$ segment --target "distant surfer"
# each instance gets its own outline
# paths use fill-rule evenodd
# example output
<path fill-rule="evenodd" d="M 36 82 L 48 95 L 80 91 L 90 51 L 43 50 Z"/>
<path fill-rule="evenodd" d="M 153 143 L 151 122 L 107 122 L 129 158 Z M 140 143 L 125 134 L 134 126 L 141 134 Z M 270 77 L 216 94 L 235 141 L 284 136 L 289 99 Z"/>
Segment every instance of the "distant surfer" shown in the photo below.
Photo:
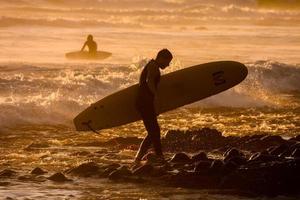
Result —
<path fill-rule="evenodd" d="M 97 43 L 93 40 L 93 36 L 92 35 L 88 35 L 87 40 L 84 44 L 82 48 L 81 47 L 81 51 L 84 51 L 85 47 L 88 46 L 89 52 L 91 54 L 96 54 L 97 50 Z"/>
<path fill-rule="evenodd" d="M 160 128 L 157 120 L 157 116 L 154 105 L 154 101 L 157 94 L 157 90 L 160 79 L 160 69 L 164 69 L 168 67 L 173 57 L 170 51 L 166 49 L 163 49 L 158 52 L 156 59 L 151 59 L 142 71 L 140 76 L 138 93 L 136 101 L 136 107 L 142 118 L 145 127 L 148 133 L 142 142 L 138 151 L 135 158 L 135 163 L 139 163 L 143 157 L 147 152 L 152 144 L 159 161 L 164 162 L 164 159 L 161 146 L 160 133 Z"/>

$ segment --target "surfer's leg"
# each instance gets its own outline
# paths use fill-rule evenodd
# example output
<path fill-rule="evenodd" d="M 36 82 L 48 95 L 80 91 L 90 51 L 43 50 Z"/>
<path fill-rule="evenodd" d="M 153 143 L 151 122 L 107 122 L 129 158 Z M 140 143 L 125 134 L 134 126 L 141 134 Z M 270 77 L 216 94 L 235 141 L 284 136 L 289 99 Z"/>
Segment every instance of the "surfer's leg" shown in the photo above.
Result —
<path fill-rule="evenodd" d="M 151 138 L 155 152 L 157 155 L 158 156 L 163 156 L 162 151 L 160 135 L 160 128 L 156 117 L 155 115 L 149 124 L 150 126 L 148 134 L 149 136 L 150 134 Z"/>
<path fill-rule="evenodd" d="M 157 118 L 155 111 L 154 106 L 149 107 L 149 109 L 147 114 L 147 118 L 143 119 L 144 125 L 148 133 L 148 135 L 151 139 L 155 152 L 158 155 L 156 156 L 161 156 L 163 155 L 162 152 L 160 136 L 160 128 L 158 123 Z"/>

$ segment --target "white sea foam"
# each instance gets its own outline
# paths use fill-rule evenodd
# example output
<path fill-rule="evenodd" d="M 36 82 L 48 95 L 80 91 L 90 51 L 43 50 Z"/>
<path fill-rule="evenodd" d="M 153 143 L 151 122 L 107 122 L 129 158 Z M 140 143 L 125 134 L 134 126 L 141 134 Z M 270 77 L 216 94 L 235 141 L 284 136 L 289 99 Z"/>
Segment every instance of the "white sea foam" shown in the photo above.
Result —
<path fill-rule="evenodd" d="M 58 65 L 54 68 L 41 67 L 28 65 L 22 67 L 17 64 L 0 67 L 0 89 L 1 93 L 0 106 L 1 109 L 0 118 L 1 127 L 9 126 L 13 124 L 41 123 L 58 124 L 56 123 L 70 124 L 73 117 L 90 104 L 114 92 L 136 83 L 141 69 L 138 65 L 130 66 L 105 66 L 89 67 L 84 65 L 76 67 L 64 66 Z M 254 63 L 248 63 L 249 75 L 245 81 L 232 89 L 215 96 L 208 98 L 193 105 L 203 107 L 209 106 L 212 107 L 253 107 L 268 106 L 270 107 L 291 106 L 289 99 L 281 98 L 282 94 L 287 94 L 292 95 L 300 93 L 300 70 L 299 66 L 291 65 L 269 61 L 258 61 Z M 169 71 L 175 70 L 181 67 L 175 65 L 170 68 Z"/>

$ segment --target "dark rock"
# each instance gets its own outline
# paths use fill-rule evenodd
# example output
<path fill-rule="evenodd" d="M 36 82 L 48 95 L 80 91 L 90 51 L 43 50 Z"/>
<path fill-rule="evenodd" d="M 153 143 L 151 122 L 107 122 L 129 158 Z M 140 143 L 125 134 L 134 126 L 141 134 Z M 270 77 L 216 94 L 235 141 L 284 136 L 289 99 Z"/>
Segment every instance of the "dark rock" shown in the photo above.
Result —
<path fill-rule="evenodd" d="M 17 173 L 15 171 L 7 169 L 6 169 L 0 172 L 0 178 L 9 178 L 15 176 Z"/>
<path fill-rule="evenodd" d="M 53 176 L 48 177 L 48 179 L 53 181 L 56 182 L 63 182 L 72 181 L 72 180 L 65 177 L 65 175 L 59 172 L 52 175 Z"/>
<path fill-rule="evenodd" d="M 181 152 L 182 153 L 177 153 L 171 158 L 170 162 L 177 163 L 187 164 L 191 162 L 191 160 L 189 156 L 185 153 Z"/>
<path fill-rule="evenodd" d="M 38 167 L 34 168 L 31 172 L 31 174 L 39 175 L 43 175 L 43 174 L 47 173 L 47 172 Z"/>
<path fill-rule="evenodd" d="M 146 164 L 144 165 L 143 165 L 135 169 L 132 173 L 133 175 L 140 176 L 151 176 L 154 169 L 154 167 L 152 165 Z"/>
<path fill-rule="evenodd" d="M 268 150 L 268 151 L 270 154 L 271 155 L 278 156 L 285 152 L 287 149 L 288 151 L 289 146 L 286 144 L 281 144 L 281 145 L 274 147 Z"/>
<path fill-rule="evenodd" d="M 118 169 L 120 166 L 121 168 L 120 164 L 114 163 L 112 164 L 111 164 L 105 167 L 105 169 L 102 173 L 102 176 L 108 177 L 109 175 L 110 174 L 114 171 Z"/>
<path fill-rule="evenodd" d="M 214 160 L 211 164 L 210 168 L 210 172 L 218 174 L 222 173 L 224 168 L 224 164 L 222 160 Z"/>
<path fill-rule="evenodd" d="M 247 159 L 244 157 L 240 156 L 236 156 L 234 157 L 233 157 L 226 159 L 225 163 L 234 163 L 238 166 L 243 165 L 247 163 Z"/>
<path fill-rule="evenodd" d="M 195 172 L 206 173 L 209 169 L 211 165 L 211 162 L 207 161 L 200 161 L 196 163 L 194 170 Z"/>
<path fill-rule="evenodd" d="M 84 163 L 74 168 L 67 171 L 68 174 L 72 174 L 81 176 L 86 177 L 94 175 L 98 175 L 99 173 L 99 169 L 100 169 L 99 165 L 93 162 L 87 162 L 89 163 Z"/>
<path fill-rule="evenodd" d="M 204 152 L 202 151 L 192 156 L 192 162 L 207 161 L 208 159 L 207 154 Z"/>
<path fill-rule="evenodd" d="M 269 146 L 275 146 L 283 144 L 286 142 L 281 136 L 277 135 L 269 135 L 262 137 L 260 140 Z"/>
<path fill-rule="evenodd" d="M 223 156 L 225 157 L 224 160 L 226 162 L 230 160 L 233 160 L 231 161 L 235 160 L 236 162 L 236 164 L 243 164 L 242 160 L 243 161 L 244 159 L 245 161 L 244 156 L 240 151 L 235 148 L 230 148 L 232 149 L 229 149 L 225 152 Z"/>
<path fill-rule="evenodd" d="M 144 156 L 143 156 L 142 160 L 145 160 L 150 163 L 153 163 L 157 161 L 157 155 L 155 153 L 151 152 L 148 153 Z"/>
<path fill-rule="evenodd" d="M 300 158 L 300 148 L 298 148 L 294 150 L 291 156 L 295 158 Z"/>
<path fill-rule="evenodd" d="M 264 152 L 258 152 L 254 154 L 249 158 L 249 161 L 254 162 L 269 162 L 278 160 L 278 157 L 277 156 L 269 155 L 268 153 Z"/>
<path fill-rule="evenodd" d="M 108 178 L 112 180 L 115 180 L 127 177 L 128 176 L 132 175 L 131 171 L 126 167 L 124 166 L 119 167 L 117 170 L 112 171 L 109 175 Z"/>

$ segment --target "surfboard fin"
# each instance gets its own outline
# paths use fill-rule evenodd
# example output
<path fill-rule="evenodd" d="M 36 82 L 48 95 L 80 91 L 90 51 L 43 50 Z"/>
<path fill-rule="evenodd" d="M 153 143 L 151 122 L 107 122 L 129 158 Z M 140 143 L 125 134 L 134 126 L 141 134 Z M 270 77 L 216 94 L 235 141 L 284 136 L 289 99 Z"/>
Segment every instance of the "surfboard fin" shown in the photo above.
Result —
<path fill-rule="evenodd" d="M 82 124 L 87 126 L 91 131 L 99 135 L 100 135 L 100 133 L 93 129 L 90 124 L 92 121 L 90 120 L 87 122 L 82 122 Z"/>

